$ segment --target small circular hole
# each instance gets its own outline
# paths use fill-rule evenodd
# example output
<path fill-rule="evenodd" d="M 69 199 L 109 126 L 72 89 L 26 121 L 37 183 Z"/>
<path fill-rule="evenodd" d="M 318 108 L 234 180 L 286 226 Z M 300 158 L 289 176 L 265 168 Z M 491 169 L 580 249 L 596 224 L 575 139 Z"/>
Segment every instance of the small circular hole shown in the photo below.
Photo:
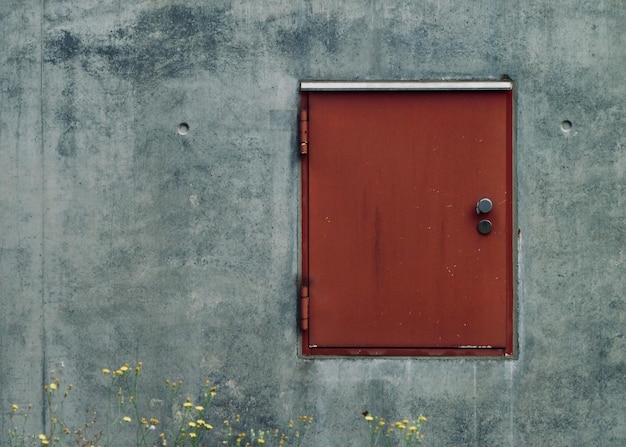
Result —
<path fill-rule="evenodd" d="M 189 131 L 189 126 L 188 124 L 183 122 L 184 123 L 180 123 L 178 127 L 178 133 L 181 135 L 186 135 Z"/>
<path fill-rule="evenodd" d="M 568 132 L 571 130 L 572 126 L 572 122 L 568 120 L 564 120 L 561 124 L 561 127 L 562 131 L 567 132 Z"/>

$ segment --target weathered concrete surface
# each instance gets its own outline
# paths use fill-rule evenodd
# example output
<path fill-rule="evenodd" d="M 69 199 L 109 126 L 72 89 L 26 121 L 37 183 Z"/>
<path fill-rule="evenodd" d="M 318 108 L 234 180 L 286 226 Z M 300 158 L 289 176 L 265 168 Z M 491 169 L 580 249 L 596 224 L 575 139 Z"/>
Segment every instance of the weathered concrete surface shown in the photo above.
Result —
<path fill-rule="evenodd" d="M 166 377 L 211 378 L 220 386 L 219 415 L 238 412 L 259 425 L 277 423 L 304 412 L 314 415 L 316 446 L 359 445 L 361 409 L 394 417 L 427 413 L 429 446 L 616 445 L 626 445 L 624 386 L 626 382 L 625 304 L 626 172 L 625 130 L 626 4 L 622 0 L 541 2 L 471 1 L 234 1 L 4 0 L 0 5 L 3 44 L 0 53 L 0 144 L 2 232 L 0 236 L 0 400 L 3 428 L 8 427 L 8 406 L 15 401 L 41 403 L 40 387 L 51 371 L 63 368 L 63 377 L 98 397 L 97 374 L 101 367 L 142 359 L 150 382 Z M 517 216 L 520 229 L 517 304 L 519 355 L 516 360 L 356 359 L 305 360 L 297 357 L 296 286 L 298 275 L 299 164 L 295 144 L 298 79 L 496 79 L 505 73 L 517 82 Z M 180 122 L 190 125 L 187 136 L 176 133 Z"/>

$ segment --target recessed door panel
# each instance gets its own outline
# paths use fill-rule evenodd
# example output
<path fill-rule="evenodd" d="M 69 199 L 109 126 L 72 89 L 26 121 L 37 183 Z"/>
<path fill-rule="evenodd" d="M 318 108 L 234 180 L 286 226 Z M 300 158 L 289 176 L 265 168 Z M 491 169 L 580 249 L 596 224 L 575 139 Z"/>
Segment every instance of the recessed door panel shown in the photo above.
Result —
<path fill-rule="evenodd" d="M 512 314 L 512 172 L 511 91 L 354 91 L 350 92 L 306 92 L 308 105 L 308 136 L 306 210 L 306 228 L 309 323 L 304 350 L 308 353 L 335 349 L 372 349 L 379 353 L 420 349 L 449 350 L 487 349 L 511 352 Z"/>

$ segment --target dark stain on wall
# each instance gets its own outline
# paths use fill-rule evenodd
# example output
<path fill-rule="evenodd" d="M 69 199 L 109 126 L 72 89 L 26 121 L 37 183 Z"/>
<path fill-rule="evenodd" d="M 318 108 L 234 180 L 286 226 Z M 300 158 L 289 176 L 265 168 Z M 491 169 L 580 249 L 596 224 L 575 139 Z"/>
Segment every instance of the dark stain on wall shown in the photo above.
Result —
<path fill-rule="evenodd" d="M 67 30 L 54 30 L 46 39 L 44 53 L 44 61 L 56 65 L 74 60 L 83 50 L 80 38 Z"/>
<path fill-rule="evenodd" d="M 251 28 L 247 31 L 243 24 L 233 19 L 227 7 L 190 7 L 182 5 L 171 5 L 154 10 L 142 11 L 134 23 L 111 30 L 107 35 L 81 34 L 65 29 L 50 31 L 46 37 L 44 61 L 57 66 L 78 60 L 84 70 L 95 77 L 101 77 L 102 68 L 117 76 L 141 84 L 153 81 L 190 75 L 198 70 L 216 71 L 221 68 L 246 63 L 264 55 L 270 49 L 278 50 L 278 54 L 291 61 L 295 59 L 305 63 L 313 51 L 321 50 L 332 55 L 340 51 L 342 40 L 341 29 L 342 25 L 337 18 L 308 14 L 280 17 L 248 24 Z M 253 39 L 249 36 L 259 36 Z"/>
<path fill-rule="evenodd" d="M 81 65 L 89 73 L 97 76 L 104 60 L 109 71 L 120 77 L 142 83 L 155 79 L 173 78 L 189 73 L 198 68 L 213 70 L 217 68 L 218 50 L 228 41 L 229 23 L 225 18 L 223 9 L 205 9 L 196 7 L 192 8 L 180 5 L 174 5 L 142 13 L 134 24 L 111 31 L 108 36 L 78 35 L 68 30 L 56 30 L 48 34 L 45 49 L 44 61 L 56 65 L 67 63 L 80 58 Z"/>

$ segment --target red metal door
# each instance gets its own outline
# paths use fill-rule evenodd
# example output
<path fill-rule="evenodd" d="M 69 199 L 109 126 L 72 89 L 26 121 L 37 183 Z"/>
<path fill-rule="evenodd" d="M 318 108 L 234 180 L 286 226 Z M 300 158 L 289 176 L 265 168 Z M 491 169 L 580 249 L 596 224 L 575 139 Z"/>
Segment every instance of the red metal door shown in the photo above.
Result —
<path fill-rule="evenodd" d="M 304 157 L 303 224 L 303 281 L 308 288 L 308 330 L 303 333 L 304 354 L 375 354 L 503 355 L 512 353 L 512 90 L 500 90 L 303 92 L 303 106 L 308 109 L 308 154 Z M 477 214 L 476 205 L 481 198 L 490 198 L 494 208 L 486 214 Z M 478 222 L 487 219 L 492 225 L 491 233 L 481 234 L 477 229 Z"/>

